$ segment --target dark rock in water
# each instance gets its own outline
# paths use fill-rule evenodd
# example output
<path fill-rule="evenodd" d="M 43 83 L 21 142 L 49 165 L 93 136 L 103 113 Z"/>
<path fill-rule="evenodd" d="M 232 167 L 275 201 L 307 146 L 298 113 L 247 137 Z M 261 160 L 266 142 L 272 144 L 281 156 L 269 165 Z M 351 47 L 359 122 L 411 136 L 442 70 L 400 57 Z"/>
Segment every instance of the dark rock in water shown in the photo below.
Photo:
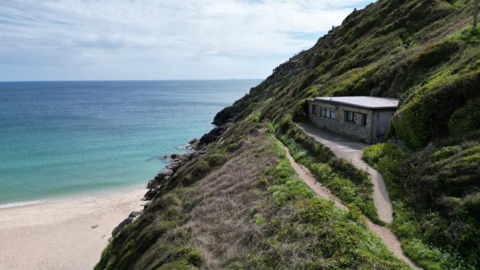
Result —
<path fill-rule="evenodd" d="M 174 172 L 176 172 L 183 164 L 183 163 L 178 161 L 176 162 L 175 162 L 168 166 L 168 168 L 172 170 Z"/>
<path fill-rule="evenodd" d="M 193 145 L 198 144 L 199 140 L 195 138 L 196 139 L 194 139 L 190 141 L 189 142 L 190 145 Z"/>
<path fill-rule="evenodd" d="M 132 217 L 128 217 L 119 224 L 112 232 L 112 236 L 114 237 L 120 233 L 126 226 L 132 223 L 136 219 Z"/>
<path fill-rule="evenodd" d="M 170 158 L 171 156 L 171 159 L 175 159 L 179 157 L 181 155 L 179 154 L 178 154 L 174 153 L 176 154 L 171 154 Z"/>
<path fill-rule="evenodd" d="M 194 139 L 190 141 L 186 148 L 190 150 L 196 150 L 200 141 L 201 140 L 195 139 Z"/>

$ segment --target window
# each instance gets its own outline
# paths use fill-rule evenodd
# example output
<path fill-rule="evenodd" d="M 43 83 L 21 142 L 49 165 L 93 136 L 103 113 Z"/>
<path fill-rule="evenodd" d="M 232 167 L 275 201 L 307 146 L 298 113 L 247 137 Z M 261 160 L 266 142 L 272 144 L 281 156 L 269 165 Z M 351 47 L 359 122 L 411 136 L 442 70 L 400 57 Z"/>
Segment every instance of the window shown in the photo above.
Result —
<path fill-rule="evenodd" d="M 362 114 L 362 126 L 366 126 L 367 122 L 367 115 L 366 114 Z"/>
<path fill-rule="evenodd" d="M 316 105 L 312 105 L 312 114 L 316 115 L 317 111 L 316 113 L 317 106 Z"/>
<path fill-rule="evenodd" d="M 331 109 L 330 117 L 331 119 L 335 119 L 335 109 Z"/>
<path fill-rule="evenodd" d="M 345 121 L 349 122 L 356 123 L 357 117 L 357 113 L 348 111 L 345 111 Z"/>
<path fill-rule="evenodd" d="M 329 108 L 321 107 L 321 116 L 325 118 L 331 119 L 335 119 L 335 109 L 331 108 Z"/>

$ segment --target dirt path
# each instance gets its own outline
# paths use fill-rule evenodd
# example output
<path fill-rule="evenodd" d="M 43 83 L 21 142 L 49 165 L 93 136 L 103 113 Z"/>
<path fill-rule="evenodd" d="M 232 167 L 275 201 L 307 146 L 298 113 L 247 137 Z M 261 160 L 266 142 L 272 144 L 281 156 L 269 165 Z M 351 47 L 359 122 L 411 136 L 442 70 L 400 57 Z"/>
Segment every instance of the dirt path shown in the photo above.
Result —
<path fill-rule="evenodd" d="M 284 147 L 288 158 L 292 167 L 295 171 L 299 179 L 303 180 L 317 195 L 323 198 L 334 201 L 335 205 L 345 210 L 348 209 L 337 197 L 333 195 L 329 189 L 321 185 L 316 179 L 309 169 L 302 165 L 297 163 L 291 155 L 289 149 L 286 147 Z M 388 228 L 375 224 L 369 219 L 365 216 L 365 222 L 370 230 L 383 241 L 386 246 L 395 256 L 404 261 L 412 267 L 418 269 L 422 269 L 407 257 L 404 254 L 399 240 Z"/>
<path fill-rule="evenodd" d="M 338 157 L 347 159 L 354 165 L 359 168 L 365 170 L 370 174 L 373 185 L 373 199 L 380 220 L 388 224 L 391 224 L 393 220 L 393 207 L 387 191 L 384 179 L 381 174 L 369 165 L 362 159 L 363 149 L 369 145 L 355 141 L 348 138 L 322 129 L 310 124 L 302 124 L 298 126 L 307 134 L 324 145 L 332 150 Z"/>

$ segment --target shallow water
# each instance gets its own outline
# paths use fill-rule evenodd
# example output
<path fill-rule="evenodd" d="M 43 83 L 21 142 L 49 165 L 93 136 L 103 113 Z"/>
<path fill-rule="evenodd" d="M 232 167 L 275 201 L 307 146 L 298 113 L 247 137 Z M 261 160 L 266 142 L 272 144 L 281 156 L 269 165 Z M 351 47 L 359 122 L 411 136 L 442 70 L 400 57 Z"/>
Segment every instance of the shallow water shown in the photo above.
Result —
<path fill-rule="evenodd" d="M 256 86 L 261 80 L 231 80 L 227 81 L 128 81 L 106 82 L 34 82 L 0 83 L 0 204 L 24 202 L 94 191 L 105 190 L 144 184 L 164 167 L 165 163 L 157 157 L 183 151 L 180 147 L 195 137 L 199 138 L 213 127 L 210 123 L 216 113 L 247 93 L 251 87 Z"/>

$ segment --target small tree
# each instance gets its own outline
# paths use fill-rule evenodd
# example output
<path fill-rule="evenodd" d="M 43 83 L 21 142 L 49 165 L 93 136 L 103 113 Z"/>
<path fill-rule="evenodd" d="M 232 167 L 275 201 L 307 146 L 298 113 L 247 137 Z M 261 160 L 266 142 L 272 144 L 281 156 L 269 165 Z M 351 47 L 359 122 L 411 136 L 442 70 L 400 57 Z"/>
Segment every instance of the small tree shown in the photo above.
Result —
<path fill-rule="evenodd" d="M 473 24 L 473 28 L 476 28 L 477 24 L 478 10 L 478 0 L 474 0 L 474 13 Z"/>

